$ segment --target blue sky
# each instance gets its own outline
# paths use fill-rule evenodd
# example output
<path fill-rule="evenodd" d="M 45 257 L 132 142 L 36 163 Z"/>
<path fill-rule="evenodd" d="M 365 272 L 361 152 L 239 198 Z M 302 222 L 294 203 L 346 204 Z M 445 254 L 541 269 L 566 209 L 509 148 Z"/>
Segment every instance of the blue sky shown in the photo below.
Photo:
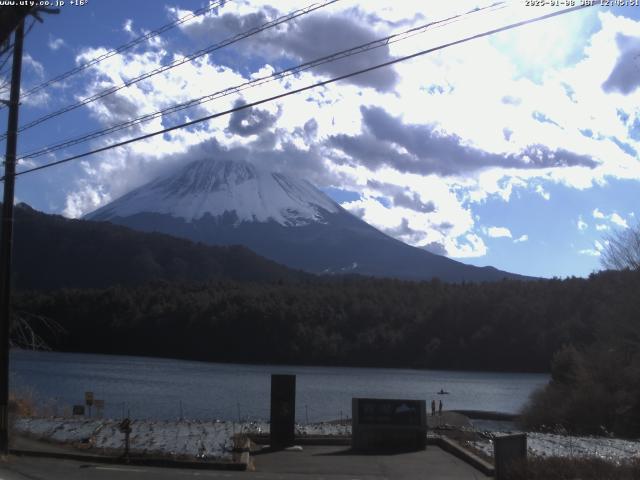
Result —
<path fill-rule="evenodd" d="M 263 167 L 305 177 L 355 214 L 401 241 L 476 265 L 490 265 L 518 273 L 546 277 L 585 276 L 600 268 L 599 257 L 609 233 L 635 225 L 640 212 L 637 204 L 640 176 L 640 8 L 595 7 L 444 50 L 254 110 L 239 121 L 240 129 L 223 118 L 17 179 L 16 197 L 42 211 L 78 218 L 183 162 L 227 150 Z M 355 45 L 493 3 L 462 0 L 458 2 L 376 1 L 342 1 L 156 76 L 22 132 L 19 142 L 20 154 L 152 112 Z M 56 110 L 308 4 L 298 0 L 235 0 L 50 87 L 23 99 L 20 125 Z M 207 4 L 199 0 L 154 1 L 90 0 L 83 6 L 63 5 L 60 16 L 46 15 L 44 24 L 35 24 L 25 41 L 23 90 L 38 84 Z M 248 102 L 552 10 L 525 8 L 517 0 L 388 46 L 224 98 L 77 146 L 23 162 L 23 169 L 229 108 L 244 100 Z M 0 128 L 6 130 L 6 110 L 2 110 Z"/>

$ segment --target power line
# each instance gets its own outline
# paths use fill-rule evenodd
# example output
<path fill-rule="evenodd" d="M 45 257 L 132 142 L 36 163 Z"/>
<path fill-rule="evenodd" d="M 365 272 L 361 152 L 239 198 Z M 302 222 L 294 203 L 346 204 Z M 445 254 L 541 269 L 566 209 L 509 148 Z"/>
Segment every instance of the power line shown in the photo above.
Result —
<path fill-rule="evenodd" d="M 167 24 L 134 39 L 127 43 L 106 52 L 70 70 L 48 80 L 22 93 L 23 98 L 64 80 L 104 60 L 121 53 L 143 42 L 160 35 L 190 20 L 206 13 L 220 6 L 223 6 L 225 2 L 234 0 L 219 0 L 204 7 L 179 18 L 173 22 Z"/>
<path fill-rule="evenodd" d="M 9 59 L 13 57 L 14 48 L 14 44 L 6 46 L 2 53 L 7 55 L 0 65 L 0 95 L 3 95 L 10 90 L 11 82 L 9 78 L 3 81 L 3 77 L 13 68 L 13 64 L 7 65 L 7 69 L 3 70 Z M 31 23 L 22 37 L 23 41 L 29 34 L 33 28 L 37 20 L 34 16 Z M 7 100 L 0 99 L 0 110 L 9 104 Z M 4 139 L 8 136 L 5 134 Z"/>
<path fill-rule="evenodd" d="M 36 167 L 31 168 L 14 174 L 16 177 L 55 166 L 133 143 L 151 138 L 159 135 L 207 121 L 239 111 L 251 108 L 292 95 L 337 82 L 355 76 L 367 73 L 408 60 L 473 40 L 547 19 L 586 8 L 592 5 L 581 5 L 550 13 L 537 17 L 517 22 L 470 36 L 408 55 L 396 58 L 376 65 L 299 88 L 260 100 L 235 107 L 231 109 L 170 127 L 154 132 L 122 141 L 117 143 Z"/>
<path fill-rule="evenodd" d="M 261 77 L 199 97 L 190 100 L 107 128 L 91 132 L 75 138 L 66 140 L 19 156 L 19 160 L 35 158 L 47 154 L 135 126 L 168 114 L 174 113 L 252 88 L 291 76 L 318 66 L 392 44 L 429 31 L 433 28 L 440 28 L 459 20 L 467 15 L 505 8 L 505 2 L 497 2 L 493 4 L 440 20 L 427 23 L 416 27 L 322 57 Z"/>
<path fill-rule="evenodd" d="M 124 88 L 156 75 L 164 72 L 235 43 L 241 40 L 248 38 L 264 31 L 340 1 L 341 0 L 327 0 L 320 4 L 312 4 L 304 8 L 295 11 L 242 33 L 236 35 L 204 49 L 199 50 L 181 59 L 177 59 L 172 62 L 140 75 L 119 85 L 113 86 L 84 99 L 74 104 L 69 105 L 49 114 L 45 115 L 22 126 L 17 130 L 20 132 L 29 129 L 50 119 L 79 108 L 92 102 L 112 94 Z M 6 139 L 6 135 L 1 135 L 0 140 Z"/>

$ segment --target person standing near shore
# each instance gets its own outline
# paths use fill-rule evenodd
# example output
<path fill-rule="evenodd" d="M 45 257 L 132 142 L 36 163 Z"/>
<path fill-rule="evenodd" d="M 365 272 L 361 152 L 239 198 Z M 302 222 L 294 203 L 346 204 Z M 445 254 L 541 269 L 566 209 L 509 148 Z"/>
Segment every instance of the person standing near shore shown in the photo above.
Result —
<path fill-rule="evenodd" d="M 435 416 L 436 406 L 435 400 L 432 399 L 431 406 L 432 416 Z"/>
<path fill-rule="evenodd" d="M 438 413 L 439 416 L 441 416 L 442 412 L 443 405 L 442 400 L 439 400 Z"/>

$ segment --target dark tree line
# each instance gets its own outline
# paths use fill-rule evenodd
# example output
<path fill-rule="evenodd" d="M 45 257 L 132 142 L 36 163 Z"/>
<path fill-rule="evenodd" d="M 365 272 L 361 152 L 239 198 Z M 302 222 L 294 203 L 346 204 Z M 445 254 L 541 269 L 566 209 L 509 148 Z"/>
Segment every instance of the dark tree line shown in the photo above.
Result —
<path fill-rule="evenodd" d="M 356 365 L 511 371 L 549 371 L 553 355 L 565 345 L 572 345 L 583 351 L 591 345 L 618 344 L 630 355 L 638 350 L 629 333 L 638 331 L 640 272 L 604 272 L 587 279 L 548 280 L 531 282 L 508 281 L 479 284 L 447 284 L 436 281 L 417 283 L 383 279 L 347 278 L 268 283 L 242 283 L 227 281 L 199 284 L 161 282 L 138 287 L 117 287 L 93 290 L 64 289 L 47 292 L 25 292 L 16 296 L 15 309 L 58 321 L 66 334 L 38 332 L 56 350 L 159 356 L 229 362 L 268 362 L 301 364 Z"/>

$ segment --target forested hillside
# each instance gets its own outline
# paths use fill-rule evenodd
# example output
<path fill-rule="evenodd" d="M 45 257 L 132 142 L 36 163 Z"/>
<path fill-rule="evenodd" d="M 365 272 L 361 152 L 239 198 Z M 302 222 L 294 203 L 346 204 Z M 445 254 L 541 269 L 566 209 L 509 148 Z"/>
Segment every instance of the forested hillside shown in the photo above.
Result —
<path fill-rule="evenodd" d="M 59 290 L 46 293 L 20 293 L 15 300 L 16 309 L 57 320 L 67 333 L 55 336 L 46 331 L 39 332 L 54 349 L 185 358 L 218 361 L 348 365 L 369 365 L 426 368 L 548 371 L 554 354 L 564 345 L 583 346 L 605 341 L 614 343 L 627 335 L 627 329 L 636 328 L 640 286 L 640 272 L 603 272 L 588 279 L 551 280 L 531 282 L 508 281 L 480 284 L 448 284 L 437 281 L 419 283 L 363 278 L 339 278 L 301 282 L 257 283 L 218 282 L 205 284 L 157 283 L 135 288 L 116 287 L 99 290 Z"/>

